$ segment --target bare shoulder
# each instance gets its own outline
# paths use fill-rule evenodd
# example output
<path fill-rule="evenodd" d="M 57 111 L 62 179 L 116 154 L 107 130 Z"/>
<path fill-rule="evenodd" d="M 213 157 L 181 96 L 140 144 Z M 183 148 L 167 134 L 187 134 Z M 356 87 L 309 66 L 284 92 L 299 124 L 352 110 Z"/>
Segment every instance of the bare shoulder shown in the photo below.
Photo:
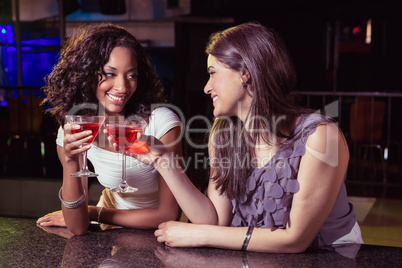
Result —
<path fill-rule="evenodd" d="M 338 139 L 342 134 L 340 130 L 334 123 L 330 122 L 326 122 L 318 124 L 316 130 L 311 134 L 307 140 L 307 143 L 311 143 L 309 144 L 311 145 L 318 143 L 319 144 L 330 139 Z"/>
<path fill-rule="evenodd" d="M 338 166 L 340 159 L 349 160 L 349 153 L 347 144 L 343 135 L 341 131 L 334 123 L 330 122 L 326 122 L 318 125 L 316 129 L 308 138 L 306 144 L 306 151 L 313 156 L 319 160 L 328 164 L 332 166 Z"/>

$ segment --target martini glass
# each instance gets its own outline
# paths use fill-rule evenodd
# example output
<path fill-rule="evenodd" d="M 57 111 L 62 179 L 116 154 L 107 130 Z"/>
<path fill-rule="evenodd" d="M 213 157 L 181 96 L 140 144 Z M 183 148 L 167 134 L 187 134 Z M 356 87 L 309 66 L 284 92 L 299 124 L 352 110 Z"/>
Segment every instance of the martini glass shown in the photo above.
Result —
<path fill-rule="evenodd" d="M 117 145 L 120 149 L 122 153 L 122 178 L 120 184 L 116 187 L 109 189 L 113 192 L 127 193 L 134 192 L 138 190 L 137 188 L 129 186 L 126 179 L 126 155 L 127 151 L 129 151 L 131 146 L 135 143 L 140 143 L 137 138 L 137 134 L 142 132 L 146 125 L 145 121 L 141 118 L 136 117 L 128 119 L 123 122 L 116 123 L 106 124 L 106 128 L 113 140 Z"/>
<path fill-rule="evenodd" d="M 98 134 L 103 123 L 105 119 L 105 116 L 95 116 L 73 115 L 65 115 L 66 123 L 71 124 L 75 124 L 80 125 L 80 129 L 73 129 L 71 133 L 75 134 L 83 131 L 90 130 L 92 131 L 92 139 L 88 140 L 87 142 L 83 143 L 84 146 L 92 143 L 95 138 Z M 78 172 L 71 174 L 71 176 L 75 177 L 79 177 L 83 176 L 88 177 L 95 177 L 99 175 L 89 170 L 87 164 L 87 150 L 83 152 L 83 160 L 82 169 Z"/>

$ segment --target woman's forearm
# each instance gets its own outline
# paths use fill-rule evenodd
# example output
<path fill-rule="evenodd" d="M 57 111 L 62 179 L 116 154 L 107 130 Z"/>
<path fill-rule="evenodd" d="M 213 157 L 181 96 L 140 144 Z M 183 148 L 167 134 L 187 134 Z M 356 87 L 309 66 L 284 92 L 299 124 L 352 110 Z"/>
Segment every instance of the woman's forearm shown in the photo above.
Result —
<path fill-rule="evenodd" d="M 173 211 L 158 209 L 160 208 L 133 209 L 125 209 L 103 208 L 99 215 L 100 207 L 91 207 L 90 205 L 89 210 L 90 221 L 98 221 L 98 215 L 100 223 L 131 228 L 152 229 L 157 228 L 160 223 L 165 221 L 176 220 L 178 213 Z"/>
<path fill-rule="evenodd" d="M 218 217 L 215 208 L 210 200 L 204 194 L 199 191 L 187 176 L 172 153 L 168 153 L 159 159 L 158 164 L 156 168 L 165 181 L 168 186 L 175 197 L 179 205 L 190 221 L 194 223 L 211 224 L 218 224 Z"/>
<path fill-rule="evenodd" d="M 306 250 L 312 241 L 300 228 L 296 227 L 296 229 L 292 228 L 288 225 L 288 229 L 266 228 L 258 228 L 223 226 L 204 224 L 199 224 L 176 222 L 172 221 L 161 224 L 158 230 L 154 233 L 158 241 L 172 247 L 210 247 L 234 250 L 244 250 L 257 252 L 276 253 L 298 253 Z"/>
<path fill-rule="evenodd" d="M 284 229 L 254 228 L 252 233 L 251 233 L 247 248 L 248 251 L 274 253 L 297 253 L 305 251 L 311 241 L 303 241 L 302 237 L 292 233 L 291 231 Z M 206 225 L 197 225 L 196 229 L 202 230 L 201 238 L 197 238 L 202 244 L 198 246 L 212 247 L 235 250 L 241 250 L 247 233 L 248 227 L 235 227 Z"/>
<path fill-rule="evenodd" d="M 67 202 L 73 202 L 78 200 L 85 195 L 85 201 L 79 206 L 75 208 L 68 208 L 62 204 L 63 217 L 64 217 L 67 228 L 76 235 L 80 235 L 86 233 L 89 223 L 88 208 L 87 210 L 88 202 L 88 194 L 87 187 L 84 187 L 83 178 L 77 177 L 71 177 L 70 174 L 80 169 L 78 161 L 71 161 L 63 164 L 63 182 L 61 191 L 60 195 L 63 200 Z"/>

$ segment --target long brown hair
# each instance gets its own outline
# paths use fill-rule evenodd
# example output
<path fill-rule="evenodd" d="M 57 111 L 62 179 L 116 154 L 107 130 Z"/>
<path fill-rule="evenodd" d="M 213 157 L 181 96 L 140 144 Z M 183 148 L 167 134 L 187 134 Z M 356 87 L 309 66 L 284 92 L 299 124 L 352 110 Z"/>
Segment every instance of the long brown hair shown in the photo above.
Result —
<path fill-rule="evenodd" d="M 212 34 L 206 48 L 206 53 L 213 56 L 226 67 L 240 73 L 246 69 L 251 76 L 247 83 L 252 93 L 252 105 L 247 117 L 248 129 L 257 131 L 246 131 L 243 123 L 238 117 L 224 117 L 216 118 L 211 131 L 209 143 L 213 158 L 211 162 L 211 177 L 215 182 L 221 194 L 225 193 L 230 199 L 245 192 L 247 179 L 249 175 L 255 155 L 254 147 L 261 139 L 268 144 L 272 144 L 273 137 L 288 138 L 292 135 L 289 127 L 296 117 L 306 111 L 296 107 L 286 100 L 286 95 L 296 86 L 296 74 L 283 42 L 276 32 L 263 26 L 259 23 L 249 22 Z"/>
<path fill-rule="evenodd" d="M 103 67 L 108 61 L 112 50 L 116 47 L 126 47 L 132 50 L 138 62 L 138 84 L 137 89 L 131 97 L 125 106 L 125 115 L 128 116 L 135 113 L 141 114 L 147 119 L 150 114 L 150 105 L 153 103 L 159 103 L 165 101 L 163 93 L 164 89 L 160 80 L 151 64 L 150 58 L 146 50 L 134 36 L 122 27 L 108 22 L 102 23 L 93 23 L 80 26 L 64 44 L 60 54 L 60 58 L 58 62 L 46 79 L 46 85 L 42 88 L 46 96 L 42 104 L 52 106 L 48 111 L 55 116 L 59 123 L 62 124 L 65 115 L 74 107 L 85 104 L 94 104 L 95 107 L 99 105 L 96 95 L 96 88 L 99 80 L 99 76 L 103 76 Z"/>

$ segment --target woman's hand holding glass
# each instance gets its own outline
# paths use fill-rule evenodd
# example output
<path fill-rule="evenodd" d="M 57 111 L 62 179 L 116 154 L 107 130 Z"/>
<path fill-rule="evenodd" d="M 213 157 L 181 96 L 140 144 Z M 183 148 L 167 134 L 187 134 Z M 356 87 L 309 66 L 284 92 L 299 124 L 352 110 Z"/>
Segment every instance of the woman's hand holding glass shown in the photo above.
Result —
<path fill-rule="evenodd" d="M 88 150 L 90 148 L 90 144 L 87 143 L 92 139 L 93 135 L 92 136 L 92 131 L 88 130 L 76 133 L 75 135 L 72 130 L 76 130 L 80 129 L 80 126 L 75 124 L 66 123 L 63 128 L 64 128 L 64 143 L 63 147 L 65 153 L 66 161 L 77 160 L 81 154 L 82 155 L 84 151 Z"/>
<path fill-rule="evenodd" d="M 95 138 L 99 132 L 102 125 L 105 119 L 105 116 L 93 116 L 71 115 L 65 116 L 66 124 L 67 125 L 71 125 L 69 129 L 66 125 L 65 131 L 70 130 L 65 133 L 64 143 L 66 140 L 70 141 L 72 146 L 68 145 L 68 149 L 67 150 L 71 149 L 70 152 L 74 152 L 74 154 L 70 154 L 72 156 L 81 150 L 76 150 L 73 148 L 77 148 L 83 147 L 81 152 L 83 155 L 83 160 L 82 169 L 75 173 L 71 174 L 71 176 L 78 177 L 84 176 L 89 177 L 95 177 L 99 175 L 88 170 L 87 161 L 87 150 L 91 147 L 87 145 L 90 145 Z M 67 151 L 66 155 L 69 156 L 69 151 Z"/>
<path fill-rule="evenodd" d="M 145 164 L 158 168 L 158 164 L 163 156 L 167 155 L 169 152 L 163 143 L 155 137 L 146 135 L 142 133 L 138 133 L 137 136 L 138 141 L 126 151 L 126 155 L 128 155 L 137 159 Z M 109 135 L 108 139 L 110 143 L 116 151 L 122 152 L 121 148 L 116 144 L 112 136 L 105 129 L 105 133 Z M 144 146 L 148 150 L 143 150 Z"/>

